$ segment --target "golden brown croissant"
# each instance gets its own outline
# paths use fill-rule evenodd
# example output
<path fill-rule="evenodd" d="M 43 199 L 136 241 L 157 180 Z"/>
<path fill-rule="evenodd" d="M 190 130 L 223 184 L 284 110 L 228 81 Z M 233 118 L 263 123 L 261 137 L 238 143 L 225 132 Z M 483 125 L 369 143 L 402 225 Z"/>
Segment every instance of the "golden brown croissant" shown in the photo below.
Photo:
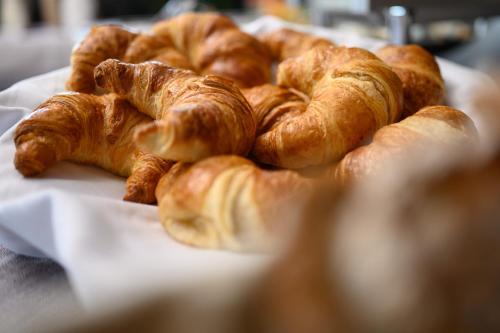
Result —
<path fill-rule="evenodd" d="M 423 109 L 400 122 L 383 127 L 374 135 L 373 142 L 366 146 L 361 147 L 347 154 L 344 158 L 335 168 L 335 177 L 339 182 L 346 183 L 365 175 L 376 173 L 388 159 L 408 152 L 409 148 L 423 148 L 439 144 L 459 146 L 469 146 L 475 143 L 477 139 L 477 132 L 471 119 L 462 112 L 446 106 L 432 106 Z"/>
<path fill-rule="evenodd" d="M 309 188 L 308 182 L 292 171 L 266 171 L 259 168 L 247 159 L 236 156 L 218 156 L 206 159 L 194 164 L 178 163 L 160 180 L 156 192 L 159 205 L 160 220 L 170 235 L 181 242 L 201 247 L 218 248 L 226 248 L 235 250 L 252 249 L 266 246 L 265 241 L 284 223 L 288 225 L 298 214 L 293 210 L 299 206 L 291 205 L 293 197 L 299 192 Z"/>
<path fill-rule="evenodd" d="M 86 93 L 93 93 L 95 89 L 95 85 L 93 75 L 94 68 L 101 62 L 107 59 L 112 58 L 122 59 L 129 45 L 137 36 L 137 34 L 117 25 L 94 26 L 89 33 L 80 44 L 76 47 L 71 56 L 71 62 L 72 70 L 69 78 L 66 84 L 66 89 Z"/>
<path fill-rule="evenodd" d="M 324 38 L 286 28 L 276 30 L 260 35 L 259 40 L 268 47 L 271 52 L 274 59 L 280 62 L 288 58 L 298 56 L 317 46 L 333 46 L 336 44 Z"/>
<path fill-rule="evenodd" d="M 159 178 L 171 167 L 172 163 L 138 151 L 133 140 L 133 132 L 136 127 L 152 122 L 150 118 L 140 113 L 123 98 L 113 94 L 98 96 L 76 93 L 64 93 L 52 97 L 35 109 L 31 115 L 20 123 L 16 129 L 14 140 L 16 145 L 15 166 L 24 176 L 30 177 L 41 173 L 59 161 L 66 160 L 98 166 L 115 174 L 128 178 L 125 200 L 146 203 L 155 203 L 154 191 Z"/>
<path fill-rule="evenodd" d="M 216 74 L 232 80 L 242 87 L 249 87 L 269 82 L 271 57 L 266 47 L 253 37 L 241 31 L 228 17 L 214 13 L 189 13 L 155 24 L 152 34 L 138 34 L 116 25 L 106 25 L 94 27 L 74 51 L 71 58 L 72 72 L 66 86 L 68 90 L 90 93 L 94 93 L 93 69 L 101 62 L 108 59 L 119 59 L 127 62 L 138 63 L 150 60 L 159 61 L 169 66 L 193 70 L 200 74 Z"/>
<path fill-rule="evenodd" d="M 231 79 L 240 87 L 251 87 L 269 82 L 270 76 L 271 57 L 266 47 L 252 36 L 241 31 L 229 17 L 215 13 L 187 13 L 156 24 L 153 28 L 153 32 L 159 36 L 167 36 L 171 38 L 177 50 L 187 57 L 197 73 L 219 75 Z"/>
<path fill-rule="evenodd" d="M 137 143 L 142 150 L 167 159 L 186 162 L 192 162 L 209 156 L 221 154 L 231 154 L 246 155 L 250 150 L 254 141 L 256 125 L 250 106 L 236 86 L 230 81 L 217 76 L 201 77 L 191 71 L 172 68 L 155 62 L 150 62 L 134 65 L 109 59 L 98 66 L 95 71 L 95 78 L 98 86 L 125 97 L 142 112 L 158 120 L 138 130 L 136 134 Z"/>
<path fill-rule="evenodd" d="M 402 115 L 403 118 L 412 115 L 423 107 L 441 104 L 443 101 L 445 93 L 445 88 L 444 81 L 441 75 L 439 67 L 433 56 L 423 48 L 417 45 L 395 46 L 391 45 L 383 48 L 377 51 L 376 55 L 389 65 L 394 70 L 401 80 L 403 84 L 404 98 L 404 111 Z"/>
<path fill-rule="evenodd" d="M 258 119 L 258 135 L 252 153 L 258 162 L 294 169 L 323 164 L 341 159 L 346 153 L 370 138 L 376 130 L 398 119 L 402 106 L 402 85 L 396 74 L 373 54 L 363 49 L 340 47 L 317 47 L 301 56 L 287 59 L 279 65 L 277 76 L 278 83 L 281 87 L 266 85 L 244 91 L 245 96 L 252 106 Z"/>

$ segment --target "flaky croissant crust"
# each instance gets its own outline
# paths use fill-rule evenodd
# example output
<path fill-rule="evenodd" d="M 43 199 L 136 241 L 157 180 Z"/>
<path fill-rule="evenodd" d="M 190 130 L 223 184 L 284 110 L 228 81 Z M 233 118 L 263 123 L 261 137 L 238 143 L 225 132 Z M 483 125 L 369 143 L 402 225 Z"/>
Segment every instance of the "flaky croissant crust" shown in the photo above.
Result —
<path fill-rule="evenodd" d="M 156 192 L 159 205 L 159 213 L 161 222 L 171 236 L 184 243 L 196 246 L 226 248 L 234 250 L 265 248 L 270 234 L 279 227 L 280 222 L 293 223 L 286 216 L 291 210 L 288 206 L 293 204 L 294 196 L 308 188 L 308 182 L 293 171 L 266 171 L 259 168 L 249 160 L 236 156 L 215 156 L 193 164 L 179 162 L 160 180 Z"/>
<path fill-rule="evenodd" d="M 277 75 L 278 88 L 266 85 L 243 91 L 258 117 L 258 135 L 252 153 L 258 162 L 294 169 L 323 164 L 341 159 L 347 152 L 355 148 L 373 135 L 377 129 L 398 119 L 402 108 L 402 85 L 395 73 L 374 55 L 368 51 L 356 48 L 336 47 L 317 47 L 301 56 L 287 59 L 279 65 Z"/>
<path fill-rule="evenodd" d="M 93 70 L 99 63 L 107 59 L 119 59 L 127 62 L 138 63 L 150 60 L 161 62 L 169 66 L 193 70 L 200 74 L 213 74 L 222 76 L 232 80 L 241 87 L 250 87 L 268 82 L 270 78 L 271 57 L 266 47 L 259 42 L 256 38 L 243 32 L 226 16 L 214 13 L 187 13 L 155 24 L 152 33 L 139 34 L 116 25 L 107 25 L 94 27 L 80 44 L 74 50 L 71 57 L 72 71 L 66 86 L 68 90 L 90 93 L 95 91 L 93 79 Z"/>
<path fill-rule="evenodd" d="M 339 164 L 334 167 L 334 177 L 338 182 L 347 183 L 360 178 L 365 175 L 379 172 L 381 167 L 391 158 L 396 158 L 420 148 L 424 150 L 429 146 L 441 145 L 458 147 L 473 146 L 477 141 L 477 131 L 471 119 L 461 111 L 445 106 L 432 106 L 423 109 L 400 122 L 383 127 L 377 132 L 369 145 L 361 147 L 347 154 Z"/>
<path fill-rule="evenodd" d="M 404 109 L 402 114 L 402 118 L 408 117 L 422 108 L 443 103 L 445 92 L 445 85 L 438 65 L 435 59 L 431 54 L 421 47 L 417 45 L 409 45 L 401 46 L 389 45 L 378 50 L 376 54 L 394 70 L 401 80 L 403 84 L 404 98 Z"/>
<path fill-rule="evenodd" d="M 315 47 L 322 46 L 333 46 L 336 44 L 329 40 L 306 33 L 301 32 L 286 28 L 283 28 L 262 34 L 258 37 L 260 41 L 269 48 L 274 59 L 280 62 L 288 58 L 299 56 Z"/>
<path fill-rule="evenodd" d="M 152 122 L 150 118 L 138 112 L 128 101 L 114 94 L 99 96 L 77 93 L 63 93 L 52 97 L 37 107 L 31 115 L 17 126 L 14 137 L 16 151 L 14 163 L 17 170 L 25 176 L 30 177 L 41 173 L 60 161 L 65 160 L 98 166 L 120 176 L 128 177 L 125 200 L 148 203 L 155 203 L 154 190 L 159 177 L 169 169 L 172 163 L 140 152 L 136 147 L 133 138 L 133 132 L 137 127 Z"/>
<path fill-rule="evenodd" d="M 114 60 L 107 60 L 99 65 L 95 71 L 97 86 L 126 98 L 142 112 L 157 120 L 138 130 L 136 134 L 136 142 L 142 150 L 167 159 L 188 162 L 193 162 L 212 155 L 225 154 L 246 155 L 250 150 L 254 141 L 256 128 L 254 116 L 250 106 L 236 86 L 230 81 L 218 76 L 200 76 L 191 71 L 172 68 L 155 62 L 148 62 L 140 64 L 128 64 Z"/>

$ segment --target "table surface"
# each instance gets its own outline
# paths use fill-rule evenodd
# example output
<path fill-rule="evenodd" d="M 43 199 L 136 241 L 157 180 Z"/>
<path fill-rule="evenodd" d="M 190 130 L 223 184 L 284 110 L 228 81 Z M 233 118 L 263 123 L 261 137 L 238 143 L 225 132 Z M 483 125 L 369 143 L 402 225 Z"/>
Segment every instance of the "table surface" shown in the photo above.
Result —
<path fill-rule="evenodd" d="M 66 315 L 80 311 L 80 307 L 71 289 L 63 268 L 49 259 L 34 258 L 18 255 L 0 246 L 0 332 L 36 331 L 32 328 L 42 322 L 46 323 Z"/>

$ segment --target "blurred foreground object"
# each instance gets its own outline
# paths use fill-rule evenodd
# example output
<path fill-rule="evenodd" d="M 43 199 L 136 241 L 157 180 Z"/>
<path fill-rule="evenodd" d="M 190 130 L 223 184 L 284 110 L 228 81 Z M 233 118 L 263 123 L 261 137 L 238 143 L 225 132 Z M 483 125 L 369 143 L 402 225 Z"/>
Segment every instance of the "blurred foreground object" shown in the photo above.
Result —
<path fill-rule="evenodd" d="M 397 169 L 388 169 L 386 176 L 368 181 L 352 194 L 352 200 L 341 211 L 331 239 L 331 274 L 337 290 L 343 290 L 342 309 L 349 309 L 344 320 L 358 332 L 497 332 L 500 328 L 500 225 L 500 159 L 498 155 L 492 160 L 484 163 L 465 149 L 461 157 L 449 156 L 443 151 L 419 163 L 407 161 L 404 173 L 398 173 Z"/>
<path fill-rule="evenodd" d="M 324 204 L 330 199 L 330 214 L 321 214 L 321 209 L 304 222 L 290 251 L 272 271 L 253 302 L 254 323 L 261 326 L 254 332 L 343 332 L 347 333 L 384 332 L 412 333 L 449 332 L 498 332 L 500 328 L 500 209 L 500 159 L 498 155 L 488 161 L 475 158 L 474 154 L 458 156 L 437 150 L 432 157 L 421 161 L 414 157 L 387 167 L 385 176 L 368 179 L 352 192 L 338 197 L 322 196 Z"/>
<path fill-rule="evenodd" d="M 385 176 L 370 178 L 352 192 L 331 188 L 319 189 L 297 232 L 295 241 L 269 272 L 213 284 L 210 289 L 201 288 L 165 297 L 154 305 L 139 307 L 84 327 L 76 332 L 131 332 L 139 328 L 145 332 L 162 332 L 170 330 L 181 332 L 198 332 L 202 326 L 204 332 L 284 332 L 288 333 L 325 332 L 359 333 L 372 332 L 404 333 L 463 332 L 498 332 L 500 328 L 500 213 L 500 159 L 498 155 L 485 161 L 468 152 L 462 156 L 437 150 L 429 158 L 401 160 L 388 166 Z"/>

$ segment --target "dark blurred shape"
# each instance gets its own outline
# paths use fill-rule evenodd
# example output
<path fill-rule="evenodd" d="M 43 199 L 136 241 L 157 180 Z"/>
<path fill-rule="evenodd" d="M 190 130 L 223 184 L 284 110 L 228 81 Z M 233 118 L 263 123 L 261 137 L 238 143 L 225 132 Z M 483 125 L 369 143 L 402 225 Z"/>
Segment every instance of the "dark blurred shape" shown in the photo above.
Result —
<path fill-rule="evenodd" d="M 101 18 L 117 17 L 130 16 L 149 16 L 153 15 L 159 11 L 165 3 L 165 0 L 149 0 L 145 1 L 129 0 L 99 0 L 98 3 L 98 16 Z"/>
<path fill-rule="evenodd" d="M 176 9 L 174 15 L 162 16 L 164 18 L 174 16 L 186 11 L 221 10 L 228 10 L 243 9 L 244 2 L 241 0 L 234 1 L 228 0 L 206 0 L 202 1 L 184 0 L 172 0 L 168 1 L 162 0 L 149 0 L 145 1 L 127 0 L 100 0 L 98 7 L 98 16 L 101 18 L 118 17 L 133 16 L 152 16 L 159 12 L 171 11 L 174 7 Z"/>

